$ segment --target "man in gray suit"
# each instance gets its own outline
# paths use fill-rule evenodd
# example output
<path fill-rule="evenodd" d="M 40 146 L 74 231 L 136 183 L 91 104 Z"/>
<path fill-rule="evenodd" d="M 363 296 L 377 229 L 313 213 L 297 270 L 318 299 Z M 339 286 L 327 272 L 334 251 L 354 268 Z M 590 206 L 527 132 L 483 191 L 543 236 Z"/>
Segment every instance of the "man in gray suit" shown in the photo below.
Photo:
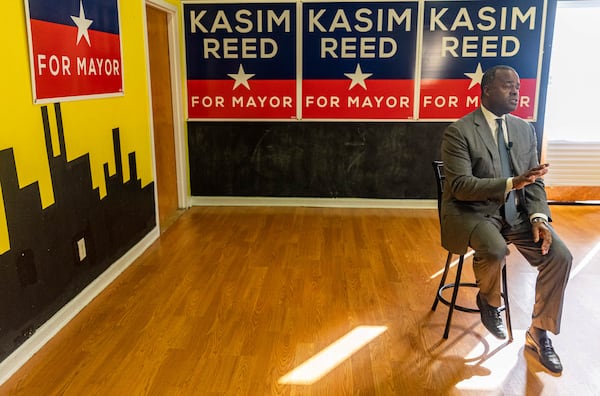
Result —
<path fill-rule="evenodd" d="M 549 164 L 539 164 L 536 135 L 532 125 L 509 113 L 515 110 L 519 102 L 520 79 L 516 71 L 509 66 L 495 66 L 485 72 L 481 82 L 481 107 L 450 125 L 444 132 L 442 144 L 442 157 L 446 179 L 441 210 L 442 245 L 454 254 L 464 254 L 469 246 L 474 250 L 473 267 L 479 292 L 476 298 L 483 324 L 495 336 L 502 339 L 506 337 L 505 328 L 497 307 L 501 306 L 501 270 L 508 252 L 507 241 L 512 243 L 538 272 L 535 289 L 535 302 L 532 312 L 532 322 L 526 334 L 526 346 L 536 352 L 541 363 L 552 372 L 562 373 L 562 365 L 546 332 L 559 333 L 564 294 L 572 262 L 572 255 L 550 225 L 551 218 L 542 177 L 547 173 Z"/>

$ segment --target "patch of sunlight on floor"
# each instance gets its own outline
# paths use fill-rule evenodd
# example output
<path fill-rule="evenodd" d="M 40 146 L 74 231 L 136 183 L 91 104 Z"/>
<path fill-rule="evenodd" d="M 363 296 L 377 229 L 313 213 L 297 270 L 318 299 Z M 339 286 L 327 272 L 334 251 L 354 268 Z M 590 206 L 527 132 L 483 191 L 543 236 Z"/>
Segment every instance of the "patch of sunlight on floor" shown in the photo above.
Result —
<path fill-rule="evenodd" d="M 297 384 L 308 385 L 314 383 L 364 346 L 388 329 L 384 326 L 359 326 L 354 329 L 312 357 L 290 372 L 279 379 L 279 383 L 284 384 Z"/>
<path fill-rule="evenodd" d="M 476 376 L 463 380 L 456 385 L 456 389 L 467 390 L 471 390 L 486 391 L 499 389 L 504 382 L 511 371 L 517 364 L 520 354 L 520 350 L 524 347 L 525 331 L 513 331 L 514 340 L 510 343 L 505 340 L 499 340 L 490 334 L 469 353 L 465 358 L 469 365 L 478 365 L 489 370 L 490 374 L 485 376 Z"/>
<path fill-rule="evenodd" d="M 430 276 L 430 279 L 433 279 L 437 277 L 442 275 L 444 271 L 444 267 L 437 272 Z M 457 256 L 457 257 L 454 261 L 450 263 L 450 268 L 454 267 L 458 264 L 459 260 L 459 256 Z M 474 254 L 474 252 L 473 250 L 469 250 L 464 256 L 464 260 L 466 260 L 466 259 Z"/>
<path fill-rule="evenodd" d="M 573 267 L 570 274 L 569 280 L 573 279 L 577 274 L 583 270 L 600 251 L 600 242 L 598 242 L 586 255 L 577 265 L 573 266 Z"/>

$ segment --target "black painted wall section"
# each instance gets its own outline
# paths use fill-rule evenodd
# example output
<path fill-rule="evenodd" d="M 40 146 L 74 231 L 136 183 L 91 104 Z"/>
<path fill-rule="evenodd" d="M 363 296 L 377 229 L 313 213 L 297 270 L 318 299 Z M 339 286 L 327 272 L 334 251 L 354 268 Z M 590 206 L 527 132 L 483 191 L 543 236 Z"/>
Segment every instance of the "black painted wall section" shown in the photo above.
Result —
<path fill-rule="evenodd" d="M 0 150 L 0 176 L 9 236 L 10 250 L 0 255 L 0 361 L 5 358 L 28 338 L 47 320 L 153 229 L 156 225 L 153 182 L 142 188 L 137 173 L 135 153 L 128 153 L 130 180 L 124 183 L 119 133 L 118 127 L 112 131 L 116 172 L 109 176 L 108 165 L 104 165 L 107 195 L 101 199 L 98 190 L 92 187 L 90 163 L 88 154 L 67 162 L 60 106 L 55 104 L 60 154 L 54 158 L 51 143 L 48 107 L 42 106 L 41 112 L 55 203 L 42 210 L 38 183 L 19 188 L 13 149 Z M 85 243 L 86 257 L 81 261 L 77 241 Z"/>
<path fill-rule="evenodd" d="M 343 198 L 348 197 L 398 199 L 435 198 L 435 188 L 431 163 L 433 159 L 438 159 L 442 132 L 448 123 L 381 123 L 355 122 L 351 123 L 307 122 L 274 123 L 256 122 L 213 122 L 209 123 L 189 122 L 188 126 L 191 190 L 192 196 L 246 196 Z"/>

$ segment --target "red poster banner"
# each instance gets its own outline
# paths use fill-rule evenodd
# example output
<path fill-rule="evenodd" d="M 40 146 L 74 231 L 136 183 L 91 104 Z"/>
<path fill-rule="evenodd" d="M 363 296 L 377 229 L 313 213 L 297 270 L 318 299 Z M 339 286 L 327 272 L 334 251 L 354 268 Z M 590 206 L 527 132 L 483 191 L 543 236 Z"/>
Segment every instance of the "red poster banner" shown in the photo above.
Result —
<path fill-rule="evenodd" d="M 264 119 L 268 118 L 291 119 L 295 118 L 296 110 L 295 81 L 283 80 L 260 80 L 244 79 L 243 81 L 232 79 L 230 80 L 188 80 L 187 84 L 188 94 L 188 110 L 191 118 L 222 118 L 226 116 L 232 118 Z"/>
<path fill-rule="evenodd" d="M 455 79 L 435 80 L 425 79 L 421 80 L 420 103 L 420 108 L 419 115 L 420 119 L 431 119 L 435 120 L 444 119 L 457 119 L 479 107 L 481 90 L 480 86 L 481 74 L 471 79 Z M 518 108 L 512 113 L 522 118 L 533 120 L 535 97 L 536 99 L 536 79 L 528 79 L 520 78 L 520 96 Z"/>
<path fill-rule="evenodd" d="M 411 119 L 413 115 L 414 80 L 361 80 L 359 84 L 355 80 L 350 79 L 346 80 L 337 80 L 324 82 L 319 80 L 303 80 L 303 119 L 328 119 L 332 118 L 363 119 L 380 119 L 384 120 L 397 119 Z"/>
<path fill-rule="evenodd" d="M 25 0 L 26 5 L 34 102 L 39 103 L 95 97 L 123 95 L 123 75 L 118 6 L 117 0 L 65 0 L 49 2 L 44 0 Z"/>

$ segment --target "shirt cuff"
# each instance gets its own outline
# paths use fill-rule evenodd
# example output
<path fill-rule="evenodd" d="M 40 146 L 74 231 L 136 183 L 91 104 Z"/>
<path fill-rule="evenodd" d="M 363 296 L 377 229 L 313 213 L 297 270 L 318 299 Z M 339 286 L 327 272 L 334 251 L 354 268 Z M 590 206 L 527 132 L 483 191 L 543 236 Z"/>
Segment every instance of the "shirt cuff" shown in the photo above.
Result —
<path fill-rule="evenodd" d="M 529 216 L 529 220 L 531 221 L 535 218 L 540 218 L 544 219 L 544 221 L 548 222 L 548 216 L 546 214 L 542 213 L 535 213 Z"/>
<path fill-rule="evenodd" d="M 509 177 L 506 181 L 505 193 L 508 194 L 512 189 L 513 191 L 513 177 Z"/>

